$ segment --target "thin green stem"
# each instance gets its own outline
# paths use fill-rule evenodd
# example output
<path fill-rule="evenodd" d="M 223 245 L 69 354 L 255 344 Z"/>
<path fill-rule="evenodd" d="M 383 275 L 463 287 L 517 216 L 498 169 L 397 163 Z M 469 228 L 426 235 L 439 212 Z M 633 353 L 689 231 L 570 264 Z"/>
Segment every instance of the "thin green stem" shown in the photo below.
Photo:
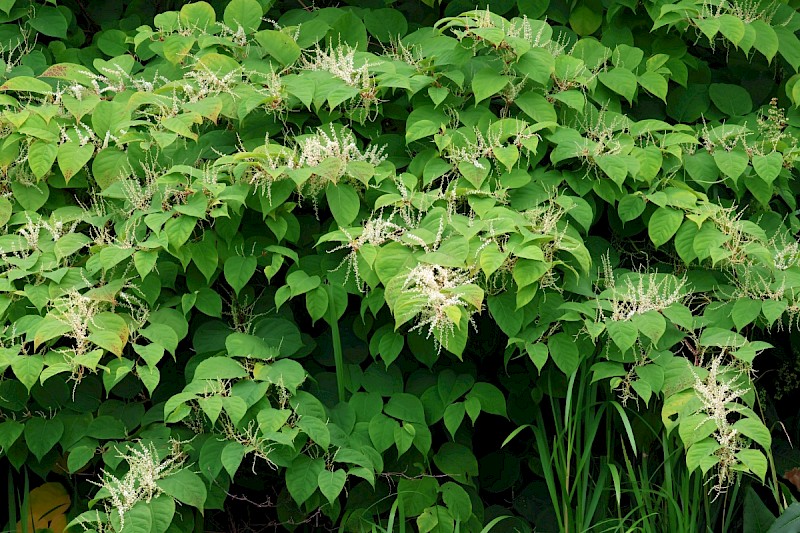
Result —
<path fill-rule="evenodd" d="M 345 402 L 345 378 L 342 346 L 341 341 L 339 326 L 334 303 L 334 295 L 329 285 L 327 288 L 329 299 L 327 314 L 327 321 L 331 328 L 335 367 L 337 382 L 338 398 L 339 402 Z"/>

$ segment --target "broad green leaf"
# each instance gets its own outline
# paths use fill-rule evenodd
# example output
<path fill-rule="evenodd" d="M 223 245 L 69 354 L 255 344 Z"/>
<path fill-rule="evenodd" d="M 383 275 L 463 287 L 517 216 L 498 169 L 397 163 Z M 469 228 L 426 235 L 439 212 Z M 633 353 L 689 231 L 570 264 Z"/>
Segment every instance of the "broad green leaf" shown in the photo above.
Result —
<path fill-rule="evenodd" d="M 655 246 L 658 247 L 669 241 L 676 233 L 680 227 L 683 221 L 684 213 L 678 210 L 666 207 L 659 207 L 650 218 L 648 225 L 648 235 Z"/>
<path fill-rule="evenodd" d="M 283 32 L 275 30 L 264 30 L 255 34 L 255 39 L 264 50 L 271 56 L 284 65 L 289 65 L 295 62 L 301 56 L 301 49 L 292 37 Z"/>
<path fill-rule="evenodd" d="M 339 183 L 337 184 L 329 184 L 326 190 L 326 197 L 330 210 L 340 227 L 348 227 L 357 217 L 360 207 L 360 200 L 358 194 L 352 186 L 345 183 Z"/>
<path fill-rule="evenodd" d="M 633 346 L 638 337 L 638 330 L 632 322 L 625 321 L 606 320 L 606 328 L 612 341 L 618 346 L 621 351 L 625 352 Z"/>
<path fill-rule="evenodd" d="M 747 417 L 739 420 L 733 424 L 733 428 L 739 433 L 744 435 L 757 443 L 766 450 L 769 450 L 772 442 L 771 436 L 767 427 L 759 420 Z"/>
<path fill-rule="evenodd" d="M 245 287 L 252 277 L 255 272 L 257 266 L 257 262 L 256 258 L 251 256 L 243 257 L 238 255 L 229 257 L 224 264 L 224 275 L 227 282 L 234 290 L 237 294 Z"/>
<path fill-rule="evenodd" d="M 736 149 L 729 151 L 720 148 L 713 153 L 713 157 L 715 162 L 722 173 L 734 180 L 738 179 L 748 166 L 749 160 L 748 156 L 744 151 Z"/>
<path fill-rule="evenodd" d="M 63 175 L 66 182 L 69 182 L 72 177 L 79 171 L 85 167 L 94 154 L 94 145 L 88 144 L 81 146 L 78 142 L 69 141 L 58 146 L 57 157 L 58 165 Z"/>
<path fill-rule="evenodd" d="M 547 342 L 547 346 L 550 357 L 559 369 L 567 376 L 572 375 L 578 367 L 580 363 L 580 357 L 578 348 L 571 336 L 565 333 L 557 333 L 549 338 Z"/>
<path fill-rule="evenodd" d="M 56 158 L 59 148 L 55 143 L 51 143 L 40 140 L 35 140 L 30 145 L 28 151 L 28 163 L 34 175 L 41 180 L 49 172 Z"/>
<path fill-rule="evenodd" d="M 20 355 L 13 359 L 11 366 L 13 372 L 17 379 L 30 391 L 32 387 L 38 380 L 42 372 L 44 365 L 42 357 L 36 354 Z"/>
<path fill-rule="evenodd" d="M 29 92 L 41 94 L 49 94 L 54 90 L 49 83 L 29 76 L 18 76 L 5 81 L 0 87 L 0 91 L 6 91 Z"/>
<path fill-rule="evenodd" d="M 28 22 L 35 31 L 50 37 L 54 37 L 62 39 L 67 39 L 67 34 L 68 22 L 63 13 L 57 7 L 49 6 L 38 6 L 33 13 L 33 15 Z"/>
<path fill-rule="evenodd" d="M 637 82 L 637 78 L 630 70 L 620 67 L 614 67 L 611 70 L 600 72 L 598 76 L 599 80 L 608 88 L 624 97 L 628 102 L 632 102 L 636 92 Z"/>
<path fill-rule="evenodd" d="M 241 364 L 230 358 L 222 356 L 217 356 L 203 360 L 197 367 L 194 372 L 194 380 L 206 380 L 231 379 L 247 377 L 249 374 Z"/>
<path fill-rule="evenodd" d="M 322 458 L 313 459 L 301 454 L 296 457 L 290 466 L 286 468 L 285 473 L 286 486 L 294 501 L 299 505 L 306 501 L 315 492 L 319 485 L 319 476 L 325 469 L 325 464 Z"/>
<path fill-rule="evenodd" d="M 602 9 L 599 5 L 599 2 L 596 6 L 591 2 L 581 3 L 570 11 L 569 23 L 572 29 L 580 36 L 587 36 L 593 34 L 600 26 L 602 22 Z"/>
<path fill-rule="evenodd" d="M 211 30 L 216 20 L 216 14 L 213 7 L 208 3 L 204 1 L 200 1 L 182 5 L 179 17 L 181 22 L 185 27 L 207 31 Z"/>
<path fill-rule="evenodd" d="M 510 81 L 508 77 L 501 74 L 495 70 L 490 68 L 485 68 L 476 73 L 472 81 L 472 87 L 476 104 L 492 96 L 497 95 L 506 87 Z"/>
<path fill-rule="evenodd" d="M 709 95 L 711 100 L 718 109 L 729 116 L 740 116 L 745 115 L 751 112 L 753 106 L 752 99 L 748 91 L 739 85 L 716 83 L 709 85 Z"/>
<path fill-rule="evenodd" d="M 731 311 L 731 317 L 738 331 L 740 330 L 757 319 L 761 311 L 762 305 L 761 301 L 748 298 L 738 298 L 735 302 Z"/>
<path fill-rule="evenodd" d="M 345 471 L 341 469 L 337 469 L 333 471 L 324 470 L 319 473 L 317 482 L 321 493 L 326 497 L 329 502 L 333 503 L 342 491 L 347 477 Z"/>
<path fill-rule="evenodd" d="M 754 155 L 752 158 L 752 165 L 757 174 L 766 182 L 770 184 L 778 177 L 783 166 L 783 156 L 777 152 L 772 152 L 765 155 Z"/>
<path fill-rule="evenodd" d="M 185 468 L 155 482 L 163 492 L 184 504 L 203 510 L 207 495 L 207 490 L 205 484 L 199 476 L 187 468 Z"/>
<path fill-rule="evenodd" d="M 227 3 L 224 11 L 223 20 L 228 27 L 235 31 L 240 27 L 244 30 L 245 34 L 251 34 L 257 30 L 261 23 L 263 12 L 261 5 L 257 0 L 232 0 Z"/>
<path fill-rule="evenodd" d="M 56 418 L 54 419 L 47 419 L 39 416 L 31 417 L 25 424 L 24 433 L 26 442 L 31 453 L 40 461 L 56 444 L 64 433 L 64 426 L 62 422 Z"/>
<path fill-rule="evenodd" d="M 489 383 L 479 382 L 474 384 L 471 390 L 466 396 L 467 400 L 474 398 L 478 400 L 482 411 L 487 413 L 506 417 L 506 403 L 504 394 L 495 386 Z"/>

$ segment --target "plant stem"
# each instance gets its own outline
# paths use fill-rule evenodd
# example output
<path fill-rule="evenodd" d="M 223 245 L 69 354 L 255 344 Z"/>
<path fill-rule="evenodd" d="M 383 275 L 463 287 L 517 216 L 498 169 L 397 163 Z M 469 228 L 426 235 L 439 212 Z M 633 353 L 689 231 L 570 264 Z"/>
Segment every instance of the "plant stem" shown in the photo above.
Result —
<path fill-rule="evenodd" d="M 327 314 L 328 314 L 327 321 L 331 328 L 335 367 L 337 382 L 338 398 L 339 402 L 345 402 L 345 380 L 343 356 L 338 320 L 335 309 L 333 292 L 329 285 L 327 288 L 329 298 Z"/>

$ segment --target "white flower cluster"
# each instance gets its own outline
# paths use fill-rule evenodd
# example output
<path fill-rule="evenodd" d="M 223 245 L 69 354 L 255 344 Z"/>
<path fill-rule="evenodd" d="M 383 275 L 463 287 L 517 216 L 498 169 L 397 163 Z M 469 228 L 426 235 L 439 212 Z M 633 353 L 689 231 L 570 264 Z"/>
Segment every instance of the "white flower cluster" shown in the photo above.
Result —
<path fill-rule="evenodd" d="M 380 246 L 390 240 L 397 242 L 407 229 L 379 215 L 366 221 L 359 237 L 354 237 L 346 230 L 342 229 L 348 241 L 328 251 L 330 254 L 340 250 L 349 250 L 349 252 L 334 271 L 338 270 L 346 265 L 347 269 L 345 279 L 346 283 L 352 270 L 359 290 L 364 290 L 358 266 L 358 252 L 364 245 Z"/>
<path fill-rule="evenodd" d="M 338 159 L 344 165 L 352 161 L 361 161 L 374 165 L 378 165 L 385 160 L 384 147 L 372 147 L 362 152 L 357 145 L 355 135 L 350 131 L 345 130 L 339 135 L 331 126 L 329 133 L 321 129 L 314 135 L 307 138 L 300 143 L 299 166 L 317 166 L 327 159 L 332 158 Z"/>
<path fill-rule="evenodd" d="M 117 456 L 127 462 L 129 470 L 122 478 L 118 478 L 104 470 L 102 483 L 92 482 L 108 492 L 108 498 L 114 511 L 118 513 L 121 525 L 124 529 L 124 514 L 140 501 L 148 502 L 162 492 L 156 482 L 181 469 L 185 458 L 180 452 L 168 454 L 165 459 L 160 458 L 152 443 L 148 447 L 141 444 L 138 448 L 129 446 L 127 452 Z"/>
<path fill-rule="evenodd" d="M 723 351 L 712 358 L 708 364 L 706 378 L 701 378 L 695 373 L 694 389 L 703 406 L 702 410 L 706 417 L 697 427 L 710 420 L 717 426 L 712 436 L 720 446 L 715 454 L 719 459 L 715 476 L 716 482 L 714 489 L 718 494 L 724 492 L 733 481 L 732 467 L 739 463 L 735 454 L 743 448 L 737 429 L 733 428 L 728 416 L 734 412 L 730 406 L 750 390 L 739 386 L 737 382 L 741 372 L 735 372 L 733 377 L 726 377 L 725 374 L 731 372 L 730 368 L 722 364 L 724 353 Z"/>
<path fill-rule="evenodd" d="M 612 314 L 611 319 L 617 321 L 627 320 L 636 315 L 640 315 L 652 311 L 661 311 L 677 303 L 683 303 L 687 297 L 686 287 L 687 283 L 687 277 L 678 278 L 670 275 L 659 276 L 655 273 L 644 273 L 633 276 L 625 276 L 623 287 L 618 288 L 612 276 L 607 281 L 608 285 L 611 290 L 610 302 L 612 307 Z"/>
<path fill-rule="evenodd" d="M 386 159 L 383 146 L 374 146 L 362 151 L 357 145 L 355 136 L 350 130 L 343 130 L 340 134 L 331 126 L 329 132 L 319 128 L 317 133 L 300 141 L 299 145 L 297 167 L 318 167 L 325 162 L 333 161 L 337 163 L 335 167 L 326 167 L 325 175 L 314 174 L 306 183 L 304 187 L 304 193 L 314 198 L 330 182 L 335 183 L 347 173 L 347 164 L 351 162 L 364 162 L 377 166 Z"/>
<path fill-rule="evenodd" d="M 417 322 L 409 331 L 427 330 L 426 338 L 430 338 L 435 332 L 439 334 L 433 337 L 440 352 L 443 344 L 446 348 L 448 338 L 453 335 L 458 324 L 454 317 L 460 317 L 464 311 L 473 325 L 472 315 L 478 311 L 456 291 L 459 289 L 474 282 L 474 278 L 467 273 L 460 269 L 428 264 L 419 264 L 410 271 L 403 284 L 403 289 L 419 298 L 420 308 L 417 317 Z"/>
<path fill-rule="evenodd" d="M 325 50 L 317 45 L 310 55 L 301 58 L 301 68 L 314 71 L 325 71 L 340 79 L 350 86 L 363 91 L 370 91 L 374 86 L 374 82 L 369 73 L 369 66 L 366 62 L 357 67 L 355 57 L 357 50 L 351 46 L 339 44 L 338 46 Z"/>

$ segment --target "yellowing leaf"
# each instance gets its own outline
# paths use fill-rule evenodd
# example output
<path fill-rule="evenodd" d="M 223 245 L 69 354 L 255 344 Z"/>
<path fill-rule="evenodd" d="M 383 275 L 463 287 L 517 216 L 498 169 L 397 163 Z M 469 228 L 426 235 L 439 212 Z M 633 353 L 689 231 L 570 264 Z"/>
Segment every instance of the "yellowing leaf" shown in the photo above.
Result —
<path fill-rule="evenodd" d="M 49 529 L 56 533 L 63 533 L 67 524 L 66 513 L 71 504 L 71 500 L 65 488 L 60 483 L 50 482 L 35 488 L 29 493 L 29 513 L 26 533 L 32 533 L 41 529 Z M 21 522 L 17 522 L 16 531 L 22 533 L 22 527 Z"/>

